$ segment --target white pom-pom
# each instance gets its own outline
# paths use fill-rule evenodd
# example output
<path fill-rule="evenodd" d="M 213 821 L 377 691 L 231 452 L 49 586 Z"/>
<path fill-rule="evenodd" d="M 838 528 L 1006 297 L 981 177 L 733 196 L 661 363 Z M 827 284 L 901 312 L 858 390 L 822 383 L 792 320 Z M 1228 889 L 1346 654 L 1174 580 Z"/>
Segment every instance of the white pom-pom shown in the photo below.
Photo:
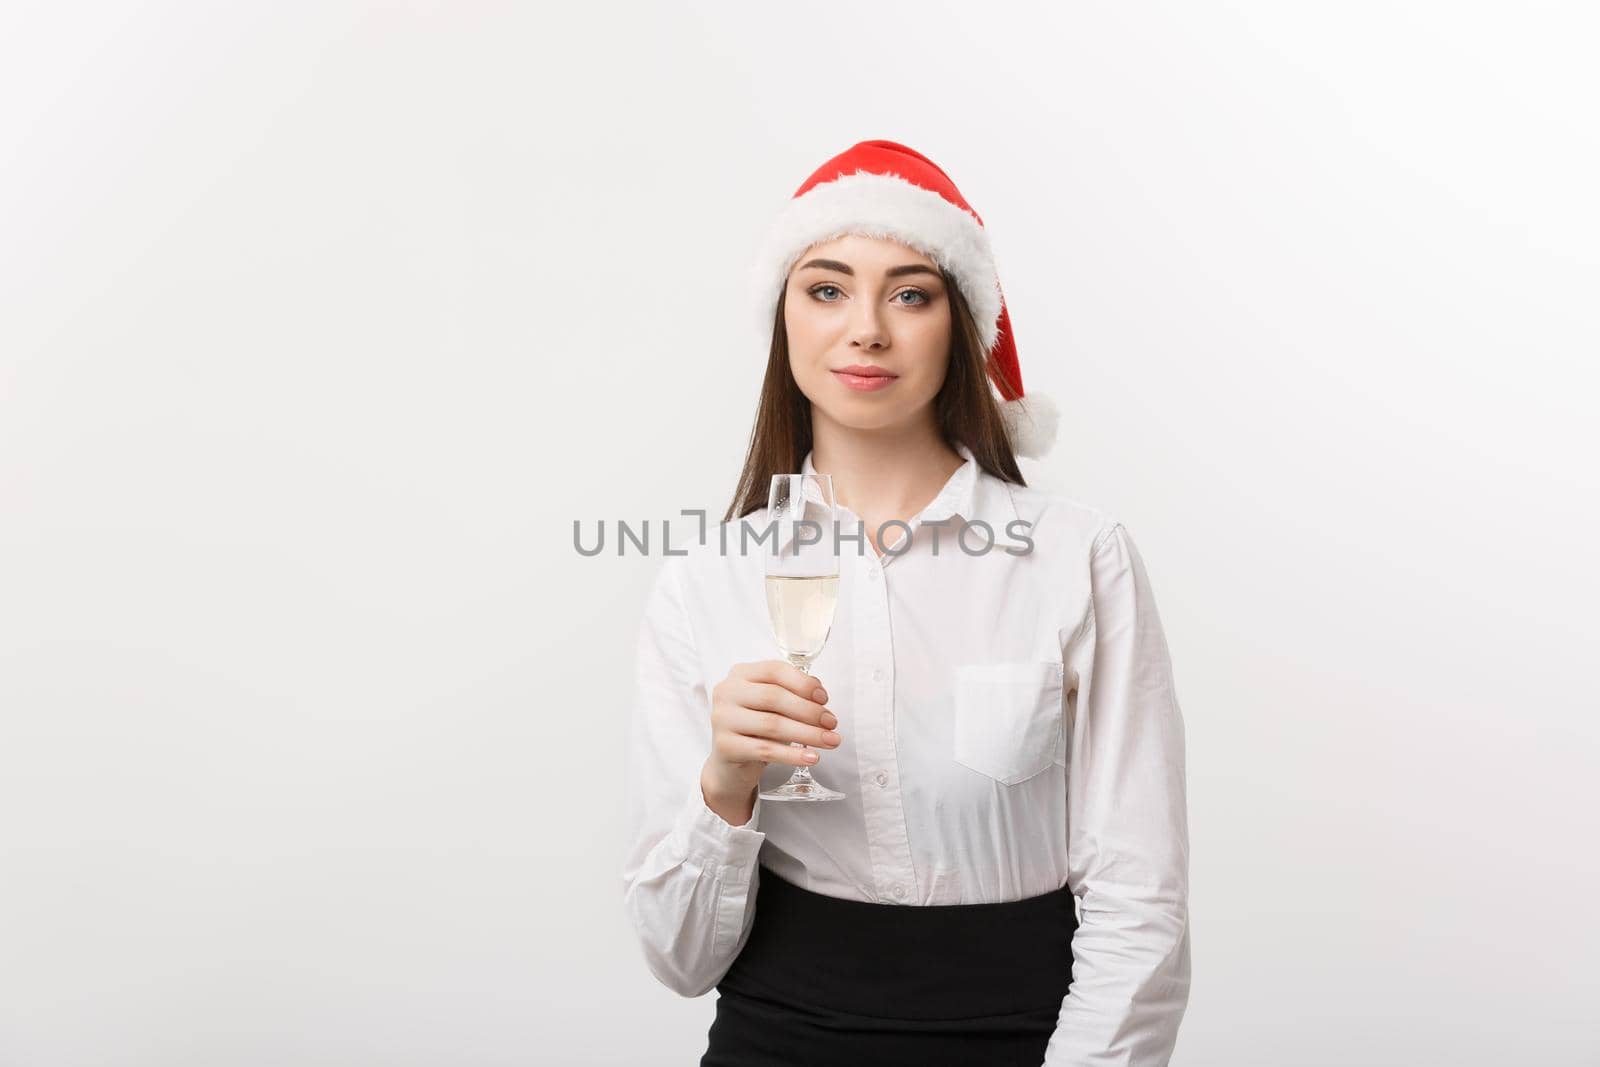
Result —
<path fill-rule="evenodd" d="M 1049 452 L 1055 442 L 1059 420 L 1059 409 L 1050 397 L 1030 391 L 1024 397 L 1014 400 L 1001 400 L 1000 405 L 1013 451 L 1016 455 L 1031 458 L 1040 458 Z"/>

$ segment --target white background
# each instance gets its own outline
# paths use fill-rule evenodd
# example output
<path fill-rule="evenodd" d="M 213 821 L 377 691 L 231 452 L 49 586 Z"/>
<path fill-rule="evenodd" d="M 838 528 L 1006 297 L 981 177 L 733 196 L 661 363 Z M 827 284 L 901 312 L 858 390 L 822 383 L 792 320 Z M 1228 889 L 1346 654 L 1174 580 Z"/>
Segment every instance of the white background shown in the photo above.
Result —
<path fill-rule="evenodd" d="M 361 4 L 7 5 L 0 9 L 0 1064 L 7 1066 L 686 1064 L 698 1061 L 715 998 L 680 999 L 650 978 L 621 910 L 621 777 L 637 614 L 659 558 L 576 555 L 572 521 L 661 520 L 729 503 L 766 355 L 746 302 L 746 269 L 766 221 L 814 166 L 861 138 L 910 143 L 948 169 L 992 232 L 1028 389 L 1056 396 L 1066 413 L 1056 453 L 1024 474 L 1113 514 L 1139 539 L 1167 626 L 1189 738 L 1194 984 L 1175 1065 L 1597 1063 L 1597 525 L 1597 21 L 1584 4 L 1259 3 L 1218 4 L 614 5 Z"/>

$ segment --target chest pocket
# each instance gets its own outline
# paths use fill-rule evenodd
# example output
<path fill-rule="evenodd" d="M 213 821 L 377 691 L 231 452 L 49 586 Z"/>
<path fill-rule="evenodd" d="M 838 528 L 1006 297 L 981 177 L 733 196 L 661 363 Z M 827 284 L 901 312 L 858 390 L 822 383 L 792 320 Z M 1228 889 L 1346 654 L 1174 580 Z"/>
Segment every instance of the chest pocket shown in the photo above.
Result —
<path fill-rule="evenodd" d="M 1040 660 L 958 665 L 956 675 L 953 757 L 959 763 L 1005 784 L 1015 784 L 1039 773 L 1055 762 L 1063 731 L 1063 665 L 1058 661 Z"/>

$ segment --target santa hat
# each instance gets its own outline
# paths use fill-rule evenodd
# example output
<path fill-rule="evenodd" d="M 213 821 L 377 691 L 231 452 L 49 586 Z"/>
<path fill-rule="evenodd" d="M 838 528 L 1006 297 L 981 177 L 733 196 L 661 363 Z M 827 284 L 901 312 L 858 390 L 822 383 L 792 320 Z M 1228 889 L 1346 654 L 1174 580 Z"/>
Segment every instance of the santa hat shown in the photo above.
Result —
<path fill-rule="evenodd" d="M 897 240 L 927 255 L 950 275 L 970 308 L 987 355 L 986 362 L 1015 454 L 1035 458 L 1045 455 L 1054 443 L 1059 412 L 1050 398 L 1024 390 L 1011 326 L 986 230 L 979 215 L 966 202 L 951 179 L 929 159 L 906 146 L 887 140 L 862 141 L 823 164 L 803 183 L 778 214 L 765 239 L 754 272 L 755 293 L 762 329 L 771 329 L 779 296 L 797 259 L 811 245 L 850 233 Z"/>

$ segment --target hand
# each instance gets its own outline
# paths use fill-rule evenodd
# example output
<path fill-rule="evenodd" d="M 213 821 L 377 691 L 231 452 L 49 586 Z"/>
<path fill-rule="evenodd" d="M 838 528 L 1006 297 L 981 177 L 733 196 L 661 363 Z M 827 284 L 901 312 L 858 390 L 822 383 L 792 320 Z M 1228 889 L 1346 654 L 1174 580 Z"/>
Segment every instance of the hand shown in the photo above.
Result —
<path fill-rule="evenodd" d="M 840 735 L 833 731 L 839 720 L 824 706 L 828 695 L 819 680 L 786 662 L 774 659 L 734 665 L 712 692 L 712 751 L 702 770 L 701 784 L 708 803 L 725 818 L 729 816 L 718 805 L 745 812 L 744 823 L 749 817 L 746 801 L 753 807 L 755 790 L 767 765 L 773 762 L 810 766 L 815 763 L 811 750 L 793 746 L 790 741 L 832 750 L 841 743 Z"/>

